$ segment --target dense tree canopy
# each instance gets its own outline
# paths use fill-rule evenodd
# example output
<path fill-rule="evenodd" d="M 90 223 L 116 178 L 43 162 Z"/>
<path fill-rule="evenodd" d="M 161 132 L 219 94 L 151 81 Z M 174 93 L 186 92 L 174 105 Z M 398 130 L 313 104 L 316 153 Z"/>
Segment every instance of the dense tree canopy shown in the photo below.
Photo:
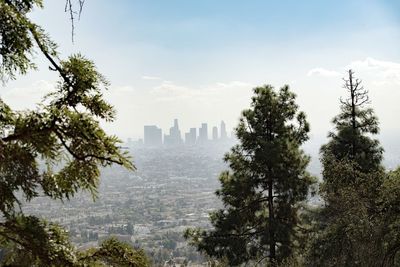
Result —
<path fill-rule="evenodd" d="M 15 266 L 69 266 L 80 265 L 75 248 L 69 243 L 67 233 L 57 225 L 31 216 L 25 216 L 19 208 L 21 200 L 29 201 L 41 194 L 57 200 L 68 199 L 80 190 L 88 190 L 95 198 L 100 174 L 99 168 L 116 163 L 124 166 L 129 169 L 135 169 L 130 159 L 119 147 L 119 141 L 117 137 L 106 134 L 99 124 L 99 120 L 114 121 L 115 109 L 103 99 L 102 90 L 107 89 L 108 82 L 97 70 L 93 62 L 81 55 L 73 55 L 65 60 L 59 60 L 55 45 L 41 27 L 33 22 L 28 16 L 32 9 L 42 7 L 42 0 L 0 0 L 0 77 L 3 83 L 36 67 L 32 59 L 37 50 L 49 61 L 50 69 L 57 72 L 60 78 L 53 92 L 44 97 L 44 101 L 34 110 L 16 111 L 0 98 L 0 247 L 5 248 L 6 265 Z M 114 258 L 125 254 L 128 248 L 113 242 L 122 249 L 114 249 Z M 105 251 L 109 245 L 103 247 L 94 254 L 110 257 Z M 127 256 L 125 262 L 127 266 L 138 266 L 128 262 L 140 256 Z"/>
<path fill-rule="evenodd" d="M 232 148 L 231 152 L 226 155 L 225 159 L 229 164 L 230 170 L 220 174 L 221 189 L 217 191 L 217 195 L 223 202 L 224 208 L 215 212 L 211 216 L 211 222 L 214 227 L 212 231 L 203 231 L 199 229 L 188 230 L 186 234 L 200 250 L 214 257 L 227 260 L 230 265 L 236 265 L 253 260 L 255 262 L 268 258 L 271 265 L 275 265 L 290 256 L 296 243 L 296 227 L 298 223 L 297 211 L 300 202 L 305 200 L 309 192 L 309 187 L 313 182 L 313 178 L 307 173 L 306 168 L 310 158 L 304 154 L 300 147 L 308 138 L 309 126 L 303 113 L 298 111 L 298 107 L 295 102 L 295 96 L 286 85 L 276 92 L 270 85 L 255 88 L 250 109 L 243 111 L 236 133 L 240 143 Z"/>

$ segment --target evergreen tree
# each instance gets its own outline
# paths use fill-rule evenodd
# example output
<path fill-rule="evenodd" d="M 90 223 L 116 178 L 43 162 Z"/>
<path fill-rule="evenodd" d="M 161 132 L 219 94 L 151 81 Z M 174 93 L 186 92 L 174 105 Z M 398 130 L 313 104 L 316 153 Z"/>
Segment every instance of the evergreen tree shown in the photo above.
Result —
<path fill-rule="evenodd" d="M 348 70 L 348 79 L 344 79 L 344 87 L 347 91 L 349 97 L 345 100 L 340 99 L 341 105 L 341 113 L 334 118 L 333 122 L 335 126 L 336 132 L 330 132 L 328 136 L 330 139 L 328 143 L 321 148 L 321 158 L 324 170 L 324 181 L 328 190 L 334 190 L 335 186 L 344 186 L 356 182 L 352 176 L 347 177 L 344 181 L 340 181 L 335 177 L 330 178 L 329 169 L 329 165 L 341 161 L 347 161 L 352 162 L 357 170 L 364 173 L 368 173 L 383 170 L 381 165 L 383 149 L 379 144 L 379 141 L 370 137 L 379 133 L 378 121 L 372 109 L 365 106 L 369 103 L 368 91 L 363 88 L 360 80 L 355 78 L 353 70 Z"/>
<path fill-rule="evenodd" d="M 322 192 L 325 193 L 325 201 L 330 202 L 329 197 L 336 198 L 337 191 L 348 186 L 360 189 L 359 193 L 364 189 L 364 196 L 372 199 L 376 198 L 377 190 L 381 184 L 384 173 L 384 169 L 381 163 L 383 156 L 383 149 L 380 145 L 378 140 L 371 138 L 379 132 L 378 120 L 374 114 L 373 109 L 365 106 L 369 103 L 368 92 L 361 85 L 361 81 L 355 78 L 353 70 L 348 70 L 348 79 L 344 79 L 345 82 L 344 87 L 347 91 L 348 97 L 344 102 L 341 98 L 341 113 L 332 120 L 335 125 L 336 132 L 332 132 L 327 136 L 331 139 L 327 143 L 321 147 L 321 160 L 323 167 L 323 175 L 324 183 L 322 187 Z M 346 170 L 352 169 L 352 172 L 337 173 L 337 169 L 340 169 L 340 165 L 347 166 Z"/>
<path fill-rule="evenodd" d="M 39 51 L 48 61 L 52 70 L 57 72 L 60 79 L 53 93 L 46 96 L 43 102 L 35 110 L 15 111 L 0 98 L 0 246 L 4 249 L 2 253 L 5 260 L 1 265 L 10 266 L 78 266 L 85 265 L 78 259 L 78 253 L 69 241 L 67 232 L 56 224 L 47 222 L 34 216 L 25 216 L 20 209 L 21 200 L 28 201 L 43 194 L 54 200 L 63 200 L 71 198 L 80 190 L 88 190 L 95 199 L 100 175 L 99 167 L 120 164 L 131 170 L 135 168 L 126 153 L 119 149 L 118 137 L 107 135 L 99 125 L 99 120 L 113 121 L 115 114 L 114 108 L 103 99 L 102 90 L 107 88 L 108 82 L 97 70 L 93 62 L 80 55 L 73 55 L 65 60 L 59 60 L 56 46 L 41 27 L 32 21 L 29 14 L 34 7 L 42 7 L 42 0 L 0 0 L 0 79 L 4 83 L 36 67 L 31 56 Z M 101 253 L 110 248 L 115 257 L 124 257 L 127 248 L 114 249 L 118 244 L 110 241 L 113 245 L 102 248 Z M 44 167 L 39 168 L 39 160 Z M 128 266 L 137 266 L 132 263 Z"/>
<path fill-rule="evenodd" d="M 344 79 L 348 97 L 345 101 L 341 100 L 341 113 L 332 120 L 336 129 L 336 133 L 330 133 L 328 143 L 321 148 L 321 159 L 323 167 L 323 183 L 319 191 L 326 205 L 320 211 L 315 236 L 310 248 L 309 263 L 313 266 L 379 266 L 384 253 L 383 243 L 380 237 L 382 233 L 380 227 L 384 225 L 381 214 L 382 208 L 380 201 L 382 183 L 385 178 L 385 173 L 381 164 L 383 150 L 376 139 L 371 138 L 379 132 L 378 121 L 372 109 L 365 106 L 369 103 L 368 92 L 364 90 L 359 79 L 354 78 L 354 71 L 348 70 L 348 79 Z"/>
<path fill-rule="evenodd" d="M 295 94 L 290 91 L 288 86 L 284 86 L 277 93 L 270 85 L 255 88 L 250 109 L 243 111 L 242 116 L 236 129 L 236 134 L 240 143 L 232 148 L 230 153 L 225 156 L 225 160 L 231 168 L 220 175 L 221 189 L 216 192 L 217 196 L 223 201 L 224 208 L 211 214 L 211 222 L 214 227 L 210 232 L 199 229 L 190 229 L 185 233 L 186 238 L 190 238 L 199 250 L 224 261 L 228 261 L 229 265 L 238 265 L 244 262 L 268 260 L 273 267 L 291 255 L 296 239 L 296 227 L 298 223 L 297 211 L 300 203 L 307 198 L 309 187 L 313 182 L 313 178 L 307 173 L 306 168 L 310 158 L 304 154 L 300 147 L 308 138 L 309 126 L 304 113 L 298 111 L 298 107 L 295 102 Z"/>

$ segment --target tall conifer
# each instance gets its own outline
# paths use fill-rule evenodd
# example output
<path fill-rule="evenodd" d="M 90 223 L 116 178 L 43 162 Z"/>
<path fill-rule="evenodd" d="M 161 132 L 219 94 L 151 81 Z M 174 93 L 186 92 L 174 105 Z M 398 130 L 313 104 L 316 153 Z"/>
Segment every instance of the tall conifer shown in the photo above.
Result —
<path fill-rule="evenodd" d="M 236 133 L 239 143 L 225 156 L 225 160 L 231 169 L 220 174 L 221 189 L 215 193 L 222 201 L 225 207 L 211 214 L 211 222 L 214 228 L 211 232 L 195 229 L 188 230 L 185 236 L 190 237 L 200 250 L 214 257 L 227 260 L 230 265 L 238 265 L 244 262 L 268 260 L 273 267 L 291 255 L 296 237 L 296 226 L 298 222 L 297 212 L 298 204 L 306 199 L 308 191 L 313 179 L 306 170 L 310 158 L 303 153 L 300 147 L 308 138 L 309 126 L 304 113 L 298 111 L 298 106 L 295 102 L 295 94 L 290 91 L 288 86 L 284 86 L 277 93 L 272 86 L 267 85 L 262 87 L 255 87 L 250 109 L 244 110 L 236 129 Z"/>
<path fill-rule="evenodd" d="M 348 70 L 348 78 L 344 79 L 344 86 L 348 96 L 345 100 L 341 99 L 341 112 L 333 120 L 336 131 L 328 134 L 329 142 L 321 147 L 321 159 L 323 167 L 323 181 L 320 192 L 325 204 L 319 213 L 315 239 L 311 242 L 309 262 L 311 266 L 380 266 L 383 250 L 381 239 L 380 224 L 382 226 L 379 198 L 381 185 L 385 176 L 384 169 L 381 164 L 383 149 L 379 144 L 378 140 L 371 138 L 379 132 L 378 121 L 372 109 L 367 106 L 369 102 L 368 91 L 363 88 L 360 80 L 355 78 L 353 70 Z"/>

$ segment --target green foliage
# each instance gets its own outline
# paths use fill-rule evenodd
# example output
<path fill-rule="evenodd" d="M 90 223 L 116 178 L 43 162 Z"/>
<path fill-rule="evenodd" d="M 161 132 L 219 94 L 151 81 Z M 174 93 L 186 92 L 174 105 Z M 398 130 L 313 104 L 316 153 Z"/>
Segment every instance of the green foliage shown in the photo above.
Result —
<path fill-rule="evenodd" d="M 0 78 L 4 83 L 9 79 L 15 79 L 17 74 L 24 74 L 35 67 L 32 56 L 38 49 L 51 65 L 50 69 L 57 72 L 60 79 L 54 92 L 44 97 L 43 101 L 35 110 L 15 111 L 0 99 L 0 210 L 2 219 L 0 225 L 0 247 L 5 248 L 5 261 L 1 264 L 5 266 L 80 266 L 84 263 L 79 261 L 74 247 L 69 243 L 67 233 L 59 226 L 31 216 L 24 216 L 19 207 L 21 198 L 28 202 L 40 194 L 54 199 L 63 200 L 73 197 L 79 190 L 88 190 L 95 198 L 99 181 L 100 168 L 116 163 L 132 170 L 134 167 L 126 152 L 121 151 L 119 147 L 120 140 L 114 136 L 107 135 L 99 124 L 99 120 L 114 121 L 115 109 L 103 99 L 102 91 L 107 88 L 108 82 L 97 70 L 93 62 L 79 54 L 70 56 L 67 60 L 60 61 L 57 56 L 56 46 L 41 27 L 30 21 L 29 14 L 34 7 L 42 8 L 42 0 L 0 0 Z M 115 240 L 108 240 L 94 254 L 93 262 L 100 262 L 104 265 L 113 262 L 125 266 L 148 266 L 141 263 L 147 262 L 143 252 L 131 249 L 128 245 L 119 243 Z M 45 164 L 45 168 L 39 168 L 39 163 Z M 89 262 L 89 258 L 84 259 Z"/>
<path fill-rule="evenodd" d="M 383 149 L 379 146 L 379 142 L 370 137 L 378 132 L 378 122 L 371 109 L 364 106 L 368 101 L 367 92 L 360 85 L 361 81 L 353 77 L 353 73 L 350 69 L 345 86 L 349 94 L 349 99 L 342 102 L 341 113 L 333 120 L 337 133 L 329 133 L 330 141 L 321 148 L 321 157 L 324 181 L 320 188 L 321 195 L 326 204 L 315 217 L 318 223 L 314 224 L 314 232 L 308 248 L 307 265 L 312 266 L 396 266 L 400 265 L 398 253 L 400 249 L 399 245 L 398 210 L 394 207 L 400 198 L 397 190 L 400 180 L 397 171 L 386 173 L 381 165 Z"/>
<path fill-rule="evenodd" d="M 38 194 L 39 187 L 45 194 L 55 199 L 71 198 L 79 189 L 86 189 L 95 195 L 99 176 L 99 166 L 107 166 L 113 163 L 121 164 L 133 170 L 133 166 L 125 152 L 121 152 L 118 147 L 119 140 L 114 136 L 108 136 L 101 128 L 97 118 L 112 119 L 113 108 L 102 99 L 99 85 L 102 78 L 94 69 L 93 63 L 78 55 L 72 57 L 62 65 L 69 66 L 73 64 L 77 68 L 81 68 L 81 73 L 65 71 L 73 82 L 74 86 L 67 91 L 65 81 L 60 82 L 56 92 L 45 97 L 51 104 L 41 106 L 34 111 L 13 111 L 2 102 L 4 109 L 0 112 L 5 119 L 2 123 L 3 133 L 0 145 L 3 159 L 0 164 L 2 175 L 0 182 L 0 188 L 3 198 L 1 211 L 7 214 L 11 214 L 18 199 L 13 194 L 21 188 L 27 201 Z M 39 172 L 37 161 L 38 157 L 45 161 L 47 169 Z M 62 159 L 65 163 L 64 167 L 58 171 L 53 170 Z"/>
<path fill-rule="evenodd" d="M 308 261 L 310 266 L 379 266 L 379 261 L 382 257 L 382 252 L 380 248 L 382 244 L 379 231 L 380 224 L 379 209 L 375 198 L 371 198 L 371 188 L 369 184 L 365 183 L 357 183 L 357 186 L 351 185 L 338 187 L 334 192 L 328 192 L 322 187 L 322 196 L 326 202 L 326 206 L 322 208 L 318 217 L 318 224 L 315 228 L 314 239 L 311 244 L 309 251 L 310 253 Z M 368 181 L 380 180 L 384 177 L 382 172 L 368 173 L 359 172 L 353 162 L 345 161 L 339 161 L 331 163 L 329 171 L 331 176 L 340 179 L 356 178 L 357 180 Z M 379 188 L 373 190 L 378 194 Z"/>
<path fill-rule="evenodd" d="M 35 68 L 35 64 L 32 62 L 35 46 L 35 38 L 39 39 L 43 47 L 51 54 L 55 55 L 55 51 L 56 45 L 45 35 L 43 30 L 38 26 L 34 24 L 28 19 L 27 15 L 35 7 L 42 7 L 42 0 L 36 0 L 24 1 L 20 0 L 0 0 L 0 25 L 1 37 L 0 52 L 1 56 L 0 63 L 0 80 L 3 82 L 10 78 L 15 80 L 16 74 L 24 74 L 30 69 Z M 31 30 L 35 28 L 35 37 Z"/>
<path fill-rule="evenodd" d="M 230 265 L 236 265 L 253 260 L 268 258 L 273 266 L 290 256 L 296 239 L 296 227 L 298 223 L 298 213 L 299 203 L 307 198 L 310 184 L 315 180 L 305 171 L 310 158 L 305 156 L 300 147 L 307 139 L 309 128 L 304 113 L 298 111 L 298 107 L 295 103 L 295 96 L 286 85 L 277 94 L 271 86 L 255 87 L 250 110 L 244 110 L 236 131 L 240 144 L 232 148 L 231 152 L 225 156 L 225 161 L 229 163 L 230 171 L 223 172 L 220 176 L 221 188 L 215 193 L 224 202 L 224 208 L 211 214 L 211 222 L 214 227 L 213 231 L 206 231 L 199 229 L 188 229 L 184 237 L 189 238 L 198 249 L 213 257 L 222 259 L 226 258 Z"/>
<path fill-rule="evenodd" d="M 81 254 L 79 261 L 82 266 L 110 266 L 133 267 L 143 267 L 150 266 L 150 264 L 146 257 L 144 251 L 140 250 L 135 250 L 128 244 L 119 241 L 115 238 L 111 238 L 104 241 L 99 248 L 94 248 L 87 251 Z"/>
<path fill-rule="evenodd" d="M 379 237 L 382 241 L 384 253 L 382 261 L 384 266 L 400 266 L 400 167 L 394 171 L 390 171 L 386 176 L 381 187 L 378 201 L 379 205 L 380 217 L 381 224 Z"/>
<path fill-rule="evenodd" d="M 349 96 L 346 101 L 341 100 L 341 113 L 334 118 L 333 122 L 335 126 L 336 132 L 330 132 L 328 136 L 330 139 L 328 143 L 321 148 L 322 163 L 325 170 L 329 170 L 329 166 L 325 166 L 332 160 L 349 160 L 354 162 L 356 169 L 366 173 L 372 171 L 382 170 L 381 162 L 382 158 L 383 148 L 379 146 L 379 141 L 370 137 L 379 133 L 378 121 L 372 109 L 364 106 L 369 103 L 368 93 L 361 85 L 361 81 L 354 78 L 354 72 L 349 69 L 349 78 L 345 82 L 345 87 L 348 92 Z M 330 183 L 329 178 L 324 176 L 324 181 Z M 352 183 L 351 179 L 343 182 Z"/>
<path fill-rule="evenodd" d="M 62 228 L 55 224 L 44 221 L 32 216 L 27 216 L 19 215 L 8 220 L 0 225 L 0 235 L 4 239 L 0 242 L 0 246 L 8 246 L 9 253 L 6 254 L 5 266 L 72 266 L 76 261 L 75 250 L 68 240 L 68 233 Z"/>
<path fill-rule="evenodd" d="M 330 200 L 329 204 L 318 214 L 318 224 L 312 236 L 314 237 L 309 247 L 308 266 L 400 266 L 400 225 L 399 208 L 400 171 L 396 170 L 388 173 L 379 172 L 364 174 L 358 173 L 362 180 L 379 180 L 383 182 L 376 188 L 372 188 L 366 183 L 355 186 L 342 187 L 328 196 L 324 194 L 324 198 Z M 337 163 L 337 168 L 331 170 L 333 175 L 340 177 L 354 175 L 354 167 L 349 163 Z M 371 192 L 374 192 L 374 198 L 371 197 Z"/>

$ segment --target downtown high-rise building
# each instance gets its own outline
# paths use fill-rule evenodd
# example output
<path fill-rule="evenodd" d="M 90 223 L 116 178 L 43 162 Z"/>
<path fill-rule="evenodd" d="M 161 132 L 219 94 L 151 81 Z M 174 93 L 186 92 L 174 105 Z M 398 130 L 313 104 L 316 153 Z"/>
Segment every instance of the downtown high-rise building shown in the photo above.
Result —
<path fill-rule="evenodd" d="M 228 138 L 226 128 L 226 126 L 224 122 L 225 121 L 221 121 L 220 130 L 220 134 L 221 134 L 220 136 L 221 140 L 226 140 Z"/>
<path fill-rule="evenodd" d="M 153 147 L 156 146 L 161 146 L 162 144 L 162 130 L 156 126 L 154 125 L 147 125 L 145 126 L 144 127 L 144 145 L 147 146 Z"/>
<path fill-rule="evenodd" d="M 174 125 L 170 129 L 169 135 L 164 135 L 164 144 L 167 145 L 178 145 L 183 143 L 183 141 L 181 135 L 181 134 L 178 123 L 178 119 L 174 119 Z"/>
<path fill-rule="evenodd" d="M 190 128 L 189 132 L 185 134 L 185 144 L 188 145 L 192 145 L 196 144 L 197 134 L 197 129 L 195 128 Z"/>
<path fill-rule="evenodd" d="M 218 139 L 218 129 L 215 125 L 212 129 L 212 139 L 213 141 L 217 141 Z"/>
<path fill-rule="evenodd" d="M 198 141 L 200 143 L 204 143 L 208 141 L 208 127 L 207 123 L 202 123 L 201 128 L 199 128 L 199 132 Z"/>

